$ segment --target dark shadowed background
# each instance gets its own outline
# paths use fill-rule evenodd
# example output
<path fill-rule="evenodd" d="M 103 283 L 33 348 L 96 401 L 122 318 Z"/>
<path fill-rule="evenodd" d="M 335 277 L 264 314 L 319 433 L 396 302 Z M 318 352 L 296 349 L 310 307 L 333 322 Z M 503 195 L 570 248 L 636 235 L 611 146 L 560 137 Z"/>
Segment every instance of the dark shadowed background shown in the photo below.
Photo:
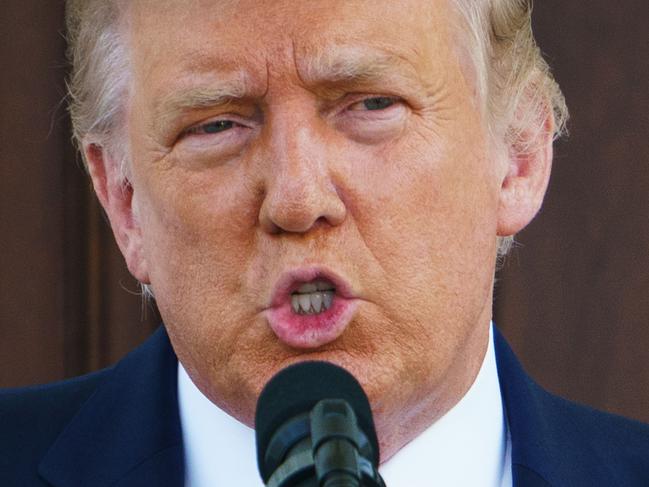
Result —
<path fill-rule="evenodd" d="M 649 3 L 645 0 L 623 0 L 614 7 L 609 0 L 538 0 L 534 15 L 536 35 L 565 93 L 571 112 L 570 137 L 558 144 L 549 192 L 540 215 L 517 239 L 519 243 L 500 273 L 496 292 L 495 319 L 530 373 L 546 388 L 574 400 L 649 422 L 649 34 Z M 4 0 L 0 29 L 0 386 L 15 386 L 52 381 L 94 370 L 114 362 L 149 335 L 159 322 L 155 308 L 142 306 L 135 281 L 128 273 L 70 142 L 69 125 L 63 102 L 65 72 L 62 0 Z"/>

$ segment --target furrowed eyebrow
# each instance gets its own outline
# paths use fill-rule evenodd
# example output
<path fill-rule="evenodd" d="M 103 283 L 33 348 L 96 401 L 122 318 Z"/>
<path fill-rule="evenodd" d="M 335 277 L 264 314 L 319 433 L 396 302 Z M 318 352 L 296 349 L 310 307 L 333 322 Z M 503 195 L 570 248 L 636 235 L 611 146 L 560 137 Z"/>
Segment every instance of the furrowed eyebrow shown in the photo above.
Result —
<path fill-rule="evenodd" d="M 369 50 L 359 47 L 337 47 L 309 57 L 301 64 L 300 75 L 304 82 L 311 85 L 344 84 L 370 82 L 378 79 L 393 78 L 417 78 L 412 65 L 402 57 L 392 53 L 378 50 Z"/>
<path fill-rule="evenodd" d="M 241 100 L 247 96 L 247 87 L 245 82 L 241 79 L 236 80 L 222 81 L 211 85 L 199 86 L 175 91 L 161 98 L 156 104 L 156 121 L 164 126 L 165 122 L 171 121 L 185 113 L 194 110 L 207 109 L 225 105 L 234 101 Z"/>
<path fill-rule="evenodd" d="M 331 46 L 325 50 L 309 53 L 300 60 L 298 69 L 300 77 L 305 84 L 313 86 L 344 86 L 370 84 L 381 81 L 396 82 L 406 80 L 412 83 L 420 81 L 415 66 L 403 56 L 384 50 L 359 46 Z M 191 86 L 185 89 L 179 88 L 160 97 L 155 104 L 154 112 L 156 125 L 163 127 L 185 114 L 195 110 L 214 108 L 254 96 L 250 79 L 244 71 L 235 72 L 224 75 L 215 81 L 196 86 Z"/>

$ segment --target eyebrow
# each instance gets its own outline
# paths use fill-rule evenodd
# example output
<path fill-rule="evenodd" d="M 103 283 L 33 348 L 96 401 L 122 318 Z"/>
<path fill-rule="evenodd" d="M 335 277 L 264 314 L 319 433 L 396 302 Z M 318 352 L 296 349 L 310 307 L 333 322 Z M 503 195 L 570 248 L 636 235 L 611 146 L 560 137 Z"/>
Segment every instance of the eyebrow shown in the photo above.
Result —
<path fill-rule="evenodd" d="M 419 80 L 414 65 L 398 54 L 374 48 L 369 49 L 361 46 L 335 46 L 305 55 L 298 67 L 299 77 L 308 86 L 327 86 L 365 84 L 387 79 L 394 80 Z M 225 74 L 215 82 L 207 82 L 203 85 L 179 89 L 162 96 L 157 102 L 154 110 L 156 123 L 162 126 L 193 110 L 210 109 L 248 98 L 252 98 L 249 79 L 244 70 L 233 73 Z"/>
<path fill-rule="evenodd" d="M 229 77 L 225 76 L 217 82 L 183 89 L 179 89 L 161 97 L 156 103 L 155 113 L 157 122 L 164 126 L 165 122 L 173 120 L 184 113 L 194 110 L 207 109 L 225 105 L 232 102 L 243 99 L 249 96 L 248 85 L 244 73 Z"/>
<path fill-rule="evenodd" d="M 375 80 L 387 78 L 399 78 L 418 79 L 414 65 L 398 54 L 374 48 L 370 49 L 359 46 L 334 46 L 334 47 L 305 57 L 306 61 L 302 62 L 300 66 L 300 76 L 307 85 L 345 84 L 371 82 Z"/>

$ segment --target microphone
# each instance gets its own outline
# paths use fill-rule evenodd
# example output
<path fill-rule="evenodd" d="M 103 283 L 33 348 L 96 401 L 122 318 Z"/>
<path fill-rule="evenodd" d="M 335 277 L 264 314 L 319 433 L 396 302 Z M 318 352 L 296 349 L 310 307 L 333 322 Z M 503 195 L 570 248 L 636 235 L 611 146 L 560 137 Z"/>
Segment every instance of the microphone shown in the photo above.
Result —
<path fill-rule="evenodd" d="M 301 362 L 281 370 L 266 384 L 257 402 L 255 424 L 258 468 L 265 485 L 271 487 L 386 487 L 378 472 L 379 456 L 378 442 L 368 399 L 358 381 L 346 370 L 327 362 Z"/>

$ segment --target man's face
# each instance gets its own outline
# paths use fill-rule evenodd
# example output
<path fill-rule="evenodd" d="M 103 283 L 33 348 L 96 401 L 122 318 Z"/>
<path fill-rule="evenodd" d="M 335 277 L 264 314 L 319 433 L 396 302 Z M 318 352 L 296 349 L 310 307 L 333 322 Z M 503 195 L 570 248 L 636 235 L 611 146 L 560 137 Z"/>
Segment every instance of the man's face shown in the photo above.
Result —
<path fill-rule="evenodd" d="M 491 160 L 473 86 L 465 77 L 470 68 L 461 65 L 453 13 L 446 1 L 198 1 L 136 2 L 131 13 L 133 82 L 127 126 L 131 143 L 133 204 L 142 245 L 141 278 L 151 282 L 174 348 L 190 375 L 209 398 L 244 421 L 252 423 L 256 397 L 267 380 L 280 369 L 302 359 L 325 359 L 342 365 L 358 377 L 370 396 L 380 430 L 403 416 L 404 406 L 416 404 L 434 420 L 466 391 L 482 362 L 490 316 L 499 198 L 503 168 Z M 314 280 L 321 287 L 309 297 L 301 286 Z M 292 307 L 301 300 L 314 306 L 307 314 Z M 318 315 L 313 312 L 329 299 L 331 307 Z"/>

